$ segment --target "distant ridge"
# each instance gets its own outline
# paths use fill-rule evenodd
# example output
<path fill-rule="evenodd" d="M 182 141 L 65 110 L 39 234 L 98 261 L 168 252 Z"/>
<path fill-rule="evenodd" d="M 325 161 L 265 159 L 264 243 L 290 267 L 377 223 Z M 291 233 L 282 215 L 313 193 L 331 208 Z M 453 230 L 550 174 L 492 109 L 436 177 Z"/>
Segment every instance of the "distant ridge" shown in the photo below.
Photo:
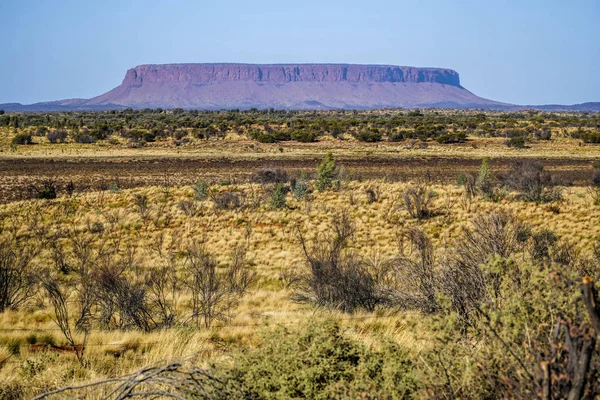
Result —
<path fill-rule="evenodd" d="M 24 105 L 16 103 L 0 104 L 0 109 L 7 111 L 50 111 L 103 110 L 128 108 L 176 108 L 213 110 L 224 109 L 274 108 L 279 109 L 347 109 L 402 108 L 444 108 L 506 110 L 536 109 L 547 111 L 600 111 L 600 103 L 585 103 L 574 105 L 518 106 L 485 99 L 477 96 L 461 86 L 458 72 L 443 68 L 423 68 L 387 65 L 330 64 L 253 64 L 215 63 L 211 64 L 176 64 L 142 65 L 128 70 L 121 84 L 108 92 L 91 99 L 73 99 Z"/>

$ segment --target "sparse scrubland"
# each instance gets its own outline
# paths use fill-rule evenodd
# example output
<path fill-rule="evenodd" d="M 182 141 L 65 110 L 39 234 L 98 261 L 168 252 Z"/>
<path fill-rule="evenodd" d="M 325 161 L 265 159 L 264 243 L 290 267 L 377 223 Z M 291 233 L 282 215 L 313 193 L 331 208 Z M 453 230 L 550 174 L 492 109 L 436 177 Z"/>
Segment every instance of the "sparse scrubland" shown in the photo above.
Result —
<path fill-rule="evenodd" d="M 225 399 L 325 398 L 497 398 L 592 399 L 600 390 L 598 282 L 600 278 L 600 169 L 598 149 L 586 139 L 598 133 L 597 114 L 490 113 L 393 111 L 330 113 L 246 112 L 202 113 L 170 111 L 17 115 L 4 115 L 3 157 L 16 163 L 34 157 L 75 158 L 60 152 L 129 152 L 160 151 L 174 158 L 183 146 L 188 155 L 206 150 L 233 159 L 272 156 L 278 167 L 249 169 L 227 176 L 227 167 L 212 178 L 194 171 L 162 174 L 130 188 L 108 175 L 101 185 L 84 185 L 72 175 L 44 176 L 18 183 L 31 198 L 0 204 L 0 399 L 30 398 L 45 393 L 45 397 L 127 398 L 145 394 L 159 397 Z M 474 161 L 463 169 L 458 165 L 443 173 L 424 168 L 405 175 L 383 171 L 373 175 L 347 166 L 367 152 L 374 159 L 430 158 L 446 153 Z M 582 160 L 576 168 L 567 163 L 546 167 L 551 158 Z M 297 169 L 285 165 L 311 156 L 319 160 Z M 265 135 L 283 137 L 287 145 L 266 143 Z M 309 136 L 319 142 L 305 147 L 295 141 Z M 77 140 L 79 134 L 94 138 L 94 145 Z"/>

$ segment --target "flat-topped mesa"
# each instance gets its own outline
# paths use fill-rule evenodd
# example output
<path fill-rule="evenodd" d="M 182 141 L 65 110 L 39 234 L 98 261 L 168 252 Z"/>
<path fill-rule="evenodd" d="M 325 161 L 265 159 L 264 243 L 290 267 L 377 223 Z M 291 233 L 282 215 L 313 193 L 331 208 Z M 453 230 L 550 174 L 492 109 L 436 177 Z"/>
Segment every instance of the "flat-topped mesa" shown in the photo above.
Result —
<path fill-rule="evenodd" d="M 259 82 L 285 83 L 290 82 L 316 82 L 381 83 L 385 82 L 398 83 L 436 83 L 460 87 L 459 73 L 449 69 L 437 68 L 426 68 L 380 65 L 328 64 L 234 64 L 222 63 L 220 64 L 177 64 L 141 65 L 127 71 L 123 85 L 138 87 L 143 83 L 171 83 L 175 82 L 197 84 L 216 82 L 250 81 Z"/>

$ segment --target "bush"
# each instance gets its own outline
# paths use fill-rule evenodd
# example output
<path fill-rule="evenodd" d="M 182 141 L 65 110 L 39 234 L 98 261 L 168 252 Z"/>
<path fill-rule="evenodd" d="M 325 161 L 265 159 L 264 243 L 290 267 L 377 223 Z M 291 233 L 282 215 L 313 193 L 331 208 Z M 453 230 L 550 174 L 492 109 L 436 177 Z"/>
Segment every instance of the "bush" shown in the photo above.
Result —
<path fill-rule="evenodd" d="M 433 212 L 431 208 L 433 201 L 438 195 L 425 184 L 421 184 L 416 186 L 408 186 L 404 191 L 402 195 L 403 202 L 406 209 L 412 218 L 422 219 L 430 217 Z"/>
<path fill-rule="evenodd" d="M 441 310 L 437 300 L 438 276 L 435 270 L 435 263 L 434 250 L 431 242 L 427 235 L 421 230 L 417 228 L 408 228 L 399 238 L 401 255 L 390 262 L 395 273 L 401 281 L 400 287 L 395 296 L 395 301 L 402 307 L 408 309 L 416 309 L 426 313 L 434 313 Z M 405 247 L 408 247 L 408 253 L 410 256 L 405 255 Z"/>
<path fill-rule="evenodd" d="M 376 350 L 348 337 L 336 323 L 312 324 L 299 333 L 291 332 L 281 329 L 264 340 L 264 345 L 257 349 L 245 351 L 234 356 L 234 367 L 223 365 L 226 370 L 225 379 L 230 386 L 242 392 L 240 398 L 255 399 L 356 399 L 363 398 L 400 399 L 411 398 L 416 394 L 417 384 L 414 365 L 410 359 L 407 351 L 396 344 L 384 342 L 380 349 Z"/>
<path fill-rule="evenodd" d="M 194 200 L 198 201 L 202 201 L 205 200 L 208 196 L 208 188 L 207 184 L 203 181 L 200 181 L 194 185 Z"/>
<path fill-rule="evenodd" d="M 65 143 L 68 136 L 67 131 L 63 130 L 56 130 L 54 131 L 49 131 L 47 134 L 47 138 L 49 142 L 54 144 L 57 143 Z"/>
<path fill-rule="evenodd" d="M 217 192 L 210 193 L 210 198 L 218 209 L 223 209 L 230 210 L 240 208 L 242 204 L 241 201 L 240 196 L 236 193 L 228 190 L 221 193 Z"/>
<path fill-rule="evenodd" d="M 280 184 L 277 184 L 271 195 L 270 202 L 270 204 L 271 208 L 278 209 L 284 208 L 286 205 L 286 191 L 284 186 Z"/>
<path fill-rule="evenodd" d="M 185 215 L 189 217 L 193 217 L 199 214 L 200 210 L 197 203 L 194 202 L 189 200 L 183 200 L 179 202 L 178 207 Z"/>
<path fill-rule="evenodd" d="M 336 165 L 335 161 L 331 152 L 329 152 L 319 165 L 317 169 L 317 175 L 316 188 L 320 191 L 324 191 L 330 189 L 336 176 Z"/>
<path fill-rule="evenodd" d="M 553 231 L 547 229 L 543 229 L 538 232 L 534 233 L 531 237 L 531 241 L 530 254 L 533 260 L 538 261 L 542 261 L 550 259 L 550 254 L 552 247 L 558 242 L 558 238 Z"/>
<path fill-rule="evenodd" d="M 462 143 L 466 141 L 466 134 L 463 132 L 458 132 L 460 133 L 455 133 L 443 134 L 437 137 L 436 141 L 441 144 L 456 143 Z"/>
<path fill-rule="evenodd" d="M 522 242 L 527 240 L 528 234 L 523 237 L 524 227 L 518 219 L 510 214 L 499 212 L 494 212 L 488 215 L 481 214 L 473 218 L 471 229 L 465 229 L 463 236 L 450 256 L 446 261 L 440 280 L 441 291 L 451 300 L 452 309 L 463 319 L 468 319 L 471 312 L 478 307 L 489 295 L 488 286 L 492 286 L 496 292 L 503 276 L 506 272 L 501 264 L 495 269 L 484 269 L 491 259 L 509 257 L 517 251 Z"/>
<path fill-rule="evenodd" d="M 11 144 L 16 145 L 28 145 L 33 143 L 31 135 L 26 133 L 19 133 L 12 138 Z"/>
<path fill-rule="evenodd" d="M 87 134 L 83 134 L 76 136 L 76 138 L 75 139 L 77 143 L 82 144 L 91 144 L 96 143 L 96 139 L 94 136 Z"/>
<path fill-rule="evenodd" d="M 184 130 L 181 129 L 174 132 L 174 137 L 176 140 L 180 140 L 187 136 L 188 136 L 188 132 L 185 130 Z"/>
<path fill-rule="evenodd" d="M 304 253 L 306 261 L 306 268 L 300 273 L 292 278 L 293 300 L 297 302 L 310 303 L 321 307 L 325 306 L 350 313 L 360 310 L 373 311 L 377 305 L 387 304 L 391 301 L 388 291 L 382 289 L 379 285 L 377 271 L 370 271 L 368 267 L 360 257 L 347 249 L 348 242 L 353 235 L 355 227 L 346 211 L 334 217 L 330 231 L 318 237 L 310 244 L 299 229 L 298 234 Z"/>
<path fill-rule="evenodd" d="M 0 237 L 0 314 L 9 308 L 15 309 L 33 297 L 35 291 L 36 273 L 33 268 L 32 261 L 39 251 L 38 247 L 25 240 L 19 240 L 15 238 Z"/>
<path fill-rule="evenodd" d="M 521 148 L 525 148 L 525 138 L 521 136 L 516 136 L 518 137 L 513 137 L 506 140 L 505 143 L 507 147 Z"/>
<path fill-rule="evenodd" d="M 378 129 L 376 128 L 371 128 L 367 129 L 364 129 L 359 131 L 359 132 L 354 135 L 357 140 L 361 142 L 370 142 L 372 143 L 381 141 L 382 137 L 382 136 Z"/>
<path fill-rule="evenodd" d="M 588 132 L 584 133 L 581 137 L 584 142 L 587 143 L 596 144 L 600 143 L 600 131 L 591 131 L 593 132 Z"/>
<path fill-rule="evenodd" d="M 250 177 L 250 181 L 252 182 L 264 184 L 271 183 L 278 184 L 282 184 L 288 181 L 288 175 L 286 171 L 281 169 L 270 169 L 266 168 L 254 172 Z"/>
<path fill-rule="evenodd" d="M 276 143 L 280 141 L 287 141 L 291 139 L 289 132 L 279 131 L 271 131 L 253 130 L 248 133 L 250 138 L 257 141 L 261 143 Z"/>
<path fill-rule="evenodd" d="M 545 188 L 551 181 L 550 175 L 543 170 L 543 166 L 538 161 L 525 160 L 521 160 L 512 164 L 511 168 L 505 178 L 505 184 L 511 188 L 520 192 L 520 196 L 527 201 L 542 201 Z"/>
<path fill-rule="evenodd" d="M 492 172 L 489 165 L 489 157 L 484 157 L 478 174 L 475 182 L 475 186 L 480 193 L 485 197 L 489 199 L 493 196 L 494 189 L 493 178 Z"/>
<path fill-rule="evenodd" d="M 56 182 L 52 179 L 45 179 L 40 183 L 42 184 L 34 187 L 35 197 L 39 199 L 44 199 L 49 200 L 57 198 L 57 186 Z"/>
<path fill-rule="evenodd" d="M 301 178 L 297 181 L 293 187 L 293 195 L 296 199 L 300 200 L 304 200 L 306 197 L 308 193 L 308 186 L 306 180 Z"/>
<path fill-rule="evenodd" d="M 315 142 L 318 136 L 318 133 L 314 131 L 310 130 L 294 130 L 291 134 L 291 139 L 300 142 L 306 143 L 310 143 Z"/>

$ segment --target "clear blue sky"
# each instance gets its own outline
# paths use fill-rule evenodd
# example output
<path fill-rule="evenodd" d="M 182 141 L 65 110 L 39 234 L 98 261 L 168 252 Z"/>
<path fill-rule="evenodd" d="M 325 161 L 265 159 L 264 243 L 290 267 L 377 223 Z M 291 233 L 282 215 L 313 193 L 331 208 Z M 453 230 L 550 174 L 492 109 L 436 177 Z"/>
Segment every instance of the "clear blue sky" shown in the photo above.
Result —
<path fill-rule="evenodd" d="M 31 102 L 98 95 L 120 84 L 128 67 L 149 63 L 215 62 L 275 63 L 326 62 L 384 64 L 449 67 L 460 72 L 462 85 L 478 95 L 500 101 L 520 104 L 575 103 L 600 100 L 600 0 L 453 0 L 322 1 L 308 0 L 292 1 L 117 0 L 0 0 L 0 102 Z"/>

